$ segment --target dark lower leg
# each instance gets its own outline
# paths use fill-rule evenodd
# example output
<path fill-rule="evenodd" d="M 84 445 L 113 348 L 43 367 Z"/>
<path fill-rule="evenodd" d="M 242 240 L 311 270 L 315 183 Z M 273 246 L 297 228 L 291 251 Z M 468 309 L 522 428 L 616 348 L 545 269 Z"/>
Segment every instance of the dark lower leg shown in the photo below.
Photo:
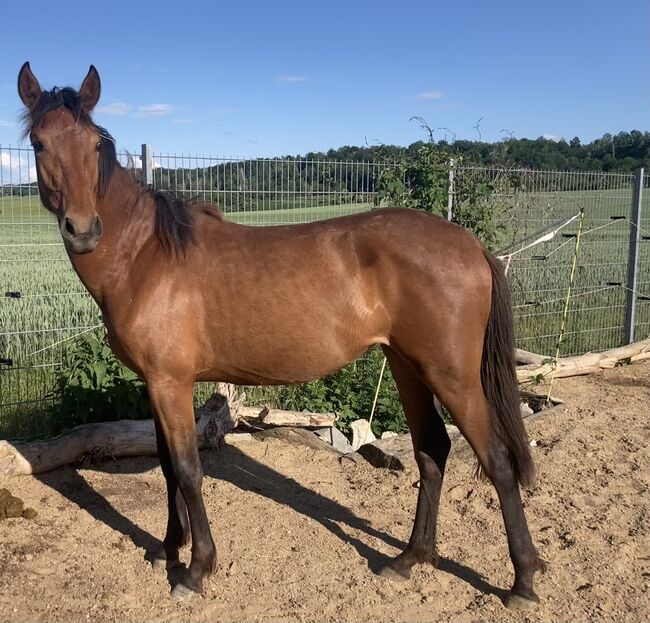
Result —
<path fill-rule="evenodd" d="M 169 513 L 168 532 L 164 546 L 169 545 L 171 555 L 176 547 L 181 544 L 185 535 L 184 514 L 177 490 L 181 493 L 189 518 L 192 542 L 191 562 L 181 581 L 172 592 L 174 596 L 183 597 L 194 592 L 202 592 L 203 578 L 214 570 L 216 563 L 216 550 L 210 530 L 201 492 L 203 475 L 197 446 L 191 383 L 181 384 L 168 377 L 158 377 L 157 382 L 148 386 L 152 406 L 156 414 L 156 419 L 165 442 L 165 447 L 158 446 L 162 451 L 161 465 L 169 465 L 168 490 Z"/>
<path fill-rule="evenodd" d="M 412 430 L 412 435 L 416 434 L 413 443 L 418 445 L 415 454 L 420 474 L 419 493 L 414 524 L 407 548 L 391 562 L 385 575 L 391 575 L 390 570 L 404 578 L 409 578 L 412 566 L 416 563 L 430 563 L 437 567 L 438 558 L 436 547 L 436 534 L 438 510 L 445 467 L 451 444 L 442 419 L 437 412 L 430 414 L 426 430 Z"/>
<path fill-rule="evenodd" d="M 500 502 L 507 535 L 510 555 L 515 571 L 515 580 L 506 605 L 517 608 L 529 609 L 539 600 L 533 589 L 533 577 L 536 571 L 543 570 L 544 564 L 540 559 L 532 542 L 524 513 L 517 481 L 508 450 L 504 443 L 495 433 L 491 422 L 490 409 L 480 384 L 476 383 L 458 387 L 453 391 L 447 391 L 447 386 L 443 386 L 442 401 L 450 411 L 453 419 L 472 447 L 485 473 L 496 488 Z"/>
<path fill-rule="evenodd" d="M 497 491 L 501 506 L 507 535 L 510 555 L 514 567 L 515 577 L 509 600 L 511 603 L 513 597 L 534 602 L 539 602 L 539 598 L 534 591 L 533 584 L 533 578 L 536 571 L 545 571 L 545 564 L 540 558 L 532 542 L 524 512 L 518 484 L 504 446 L 491 454 L 490 461 L 492 465 L 489 475 Z M 519 603 L 513 604 L 518 606 L 524 603 L 521 599 L 514 599 Z"/>
<path fill-rule="evenodd" d="M 191 562 L 182 582 L 184 586 L 196 592 L 202 592 L 202 584 L 203 578 L 214 571 L 216 566 L 216 548 L 212 537 L 201 491 L 203 475 L 197 448 L 194 444 L 187 459 L 175 463 L 175 469 L 179 486 L 187 507 L 192 537 L 192 551 Z"/>
<path fill-rule="evenodd" d="M 174 485 L 174 492 L 168 485 L 168 507 L 171 509 L 168 515 L 168 519 L 166 533 L 162 543 L 155 555 L 154 560 L 166 561 L 166 567 L 174 566 L 179 563 L 179 549 L 190 541 L 190 532 L 186 506 L 179 489 Z M 154 565 L 157 569 L 158 567 L 154 561 Z"/>
<path fill-rule="evenodd" d="M 414 525 L 408 545 L 404 552 L 388 563 L 380 573 L 385 577 L 398 580 L 408 578 L 413 564 L 423 562 L 437 564 L 436 539 L 436 528 L 439 502 L 444 471 L 451 444 L 442 418 L 436 408 L 431 388 L 417 375 L 412 365 L 394 350 L 384 347 L 399 393 L 409 427 L 420 475 L 420 484 Z"/>
<path fill-rule="evenodd" d="M 173 472 L 169 450 L 158 422 L 156 420 L 156 434 L 158 454 L 167 487 L 168 513 L 168 518 L 166 532 L 161 546 L 155 555 L 154 561 L 159 560 L 168 561 L 169 565 L 178 562 L 180 547 L 189 542 L 190 533 L 186 505 L 177 485 L 176 478 Z"/>
<path fill-rule="evenodd" d="M 421 479 L 414 525 L 406 552 L 409 553 L 414 562 L 427 562 L 437 565 L 438 559 L 436 548 L 436 535 L 438 511 L 444 472 L 444 465 L 448 448 L 433 457 L 445 457 L 440 466 L 431 455 L 419 452 L 418 461 Z"/>

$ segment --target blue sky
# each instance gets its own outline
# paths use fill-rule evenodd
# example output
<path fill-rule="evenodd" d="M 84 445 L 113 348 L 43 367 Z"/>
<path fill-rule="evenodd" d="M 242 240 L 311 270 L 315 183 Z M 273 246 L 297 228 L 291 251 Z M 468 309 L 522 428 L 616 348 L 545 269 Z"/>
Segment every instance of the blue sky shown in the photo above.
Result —
<path fill-rule="evenodd" d="M 580 137 L 585 143 L 607 132 L 650 128 L 650 3 L 645 0 L 481 1 L 450 2 L 395 0 L 351 1 L 201 2 L 92 1 L 58 3 L 35 1 L 5 3 L 0 12 L 2 27 L 0 62 L 0 145 L 18 144 L 20 131 L 15 121 L 21 107 L 14 86 L 20 65 L 27 59 L 43 86 L 79 86 L 91 63 L 99 69 L 104 90 L 94 118 L 115 136 L 119 146 L 136 152 L 142 142 L 153 144 L 155 151 L 240 156 L 300 154 L 348 144 L 385 143 L 406 145 L 424 137 L 417 123 L 408 120 L 415 115 L 425 118 L 433 128 L 446 127 L 460 138 L 478 138 L 474 125 L 482 117 L 479 129 L 484 140 L 500 140 L 507 130 L 517 137 Z M 436 130 L 436 138 L 451 137 L 449 130 Z"/>

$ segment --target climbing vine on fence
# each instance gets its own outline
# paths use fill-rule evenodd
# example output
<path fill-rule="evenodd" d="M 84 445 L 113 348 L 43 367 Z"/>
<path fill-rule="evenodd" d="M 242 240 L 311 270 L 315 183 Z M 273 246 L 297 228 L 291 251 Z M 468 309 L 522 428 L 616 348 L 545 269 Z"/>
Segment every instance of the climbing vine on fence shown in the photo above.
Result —
<path fill-rule="evenodd" d="M 386 154 L 382 161 L 389 166 L 381 169 L 377 185 L 377 205 L 392 205 L 417 209 L 446 217 L 450 196 L 452 200 L 452 221 L 464 227 L 476 235 L 490 249 L 494 251 L 500 247 L 505 238 L 507 217 L 512 205 L 511 197 L 522 187 L 522 175 L 517 170 L 473 168 L 459 157 L 450 157 L 449 151 L 444 151 L 433 141 L 433 132 L 426 122 L 418 119 L 429 135 L 429 141 L 420 146 L 414 156 Z"/>

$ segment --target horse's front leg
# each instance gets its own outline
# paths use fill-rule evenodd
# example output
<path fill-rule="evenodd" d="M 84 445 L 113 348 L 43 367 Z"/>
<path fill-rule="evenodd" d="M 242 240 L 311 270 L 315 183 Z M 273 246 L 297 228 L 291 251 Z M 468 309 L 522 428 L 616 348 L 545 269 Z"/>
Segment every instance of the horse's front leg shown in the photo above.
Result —
<path fill-rule="evenodd" d="M 166 439 L 157 416 L 154 420 L 155 424 L 157 448 L 162 471 L 166 481 L 168 505 L 168 521 L 165 536 L 161 546 L 154 556 L 153 563 L 154 570 L 161 569 L 166 569 L 180 564 L 179 557 L 179 549 L 190 541 L 190 530 L 186 504 L 179 488 L 173 469 L 169 450 Z"/>
<path fill-rule="evenodd" d="M 172 595 L 180 598 L 188 596 L 193 592 L 202 593 L 204 577 L 215 570 L 216 562 L 216 549 L 211 534 L 201 492 L 203 474 L 197 447 L 192 399 L 192 382 L 183 383 L 168 377 L 146 378 L 151 403 L 158 429 L 164 438 L 171 468 L 170 473 L 182 495 L 188 510 L 192 541 L 192 551 L 191 562 L 181 581 L 172 591 Z M 178 527 L 172 523 L 172 542 L 168 544 L 175 545 L 178 541 Z M 171 522 L 173 510 L 170 505 L 176 504 L 175 496 L 169 495 Z"/>

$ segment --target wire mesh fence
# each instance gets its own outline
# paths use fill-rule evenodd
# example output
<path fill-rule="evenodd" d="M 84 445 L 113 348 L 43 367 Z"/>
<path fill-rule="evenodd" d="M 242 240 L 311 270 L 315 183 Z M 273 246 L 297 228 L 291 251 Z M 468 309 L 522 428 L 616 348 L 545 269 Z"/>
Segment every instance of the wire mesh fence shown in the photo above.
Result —
<path fill-rule="evenodd" d="M 577 220 L 548 240 L 535 244 L 520 252 L 516 243 L 547 230 L 552 225 L 584 211 L 583 233 L 578 251 L 576 276 L 570 292 L 570 313 L 560 352 L 564 356 L 611 348 L 623 343 L 628 295 L 627 282 L 634 174 L 565 172 L 493 169 L 466 167 L 455 170 L 455 187 L 473 188 L 490 183 L 494 191 L 485 196 L 499 227 L 500 246 L 514 253 L 510 260 L 509 271 L 519 346 L 530 351 L 554 355 L 566 300 L 572 261 L 576 248 Z M 644 295 L 648 288 L 648 243 L 640 245 L 639 278 L 636 295 L 637 311 L 635 326 L 637 338 L 648 335 L 648 305 Z M 650 199 L 646 193 L 643 200 L 644 206 L 642 225 L 647 224 Z M 462 210 L 462 197 L 455 196 L 454 211 Z M 649 178 L 645 175 L 644 182 L 647 188 Z"/>
<path fill-rule="evenodd" d="M 39 432 L 38 414 L 52 401 L 54 375 L 61 365 L 65 342 L 60 346 L 53 345 L 99 323 L 99 310 L 74 273 L 64 249 L 55 219 L 42 206 L 38 196 L 34 158 L 32 149 L 0 148 L 0 361 L 0 428 L 35 433 Z M 21 424 L 14 422 L 19 417 Z"/>
<path fill-rule="evenodd" d="M 637 273 L 636 294 L 635 339 L 641 339 L 650 335 L 650 175 L 643 176 L 641 208 L 641 216 L 635 229 L 638 239 L 638 266 Z"/>
<path fill-rule="evenodd" d="M 26 436 L 42 433 L 40 414 L 53 402 L 56 378 L 77 335 L 101 324 L 100 312 L 75 275 L 63 247 L 55 218 L 39 204 L 32 150 L 0 147 L 0 435 Z M 466 167 L 454 169 L 455 182 L 450 192 L 454 211 L 461 213 L 468 193 L 460 191 L 489 185 L 492 191 L 483 197 L 495 215 L 501 246 L 508 246 L 583 208 L 585 212 L 585 233 L 579 256 L 579 269 L 572 293 L 572 311 L 562 351 L 564 355 L 609 348 L 623 343 L 633 175 L 515 171 Z M 378 181 L 388 164 L 297 159 L 233 160 L 209 156 L 191 156 L 143 152 L 142 158 L 120 154 L 121 162 L 137 168 L 150 159 L 149 181 L 157 188 L 219 205 L 230 220 L 249 225 L 271 225 L 299 223 L 366 211 L 379 204 Z M 520 347 L 537 352 L 554 353 L 575 242 L 575 222 L 552 239 L 512 256 L 510 271 Z M 650 303 L 642 296 L 650 290 L 649 195 L 646 191 L 640 233 L 636 334 L 639 339 L 650 333 Z"/>
<path fill-rule="evenodd" d="M 371 208 L 376 197 L 375 186 L 379 172 L 384 165 L 366 162 L 350 162 L 297 159 L 271 159 L 235 160 L 206 156 L 190 156 L 163 154 L 153 154 L 153 185 L 157 188 L 182 194 L 186 197 L 217 204 L 225 212 L 229 219 L 242 224 L 261 225 L 295 224 L 366 211 Z"/>

